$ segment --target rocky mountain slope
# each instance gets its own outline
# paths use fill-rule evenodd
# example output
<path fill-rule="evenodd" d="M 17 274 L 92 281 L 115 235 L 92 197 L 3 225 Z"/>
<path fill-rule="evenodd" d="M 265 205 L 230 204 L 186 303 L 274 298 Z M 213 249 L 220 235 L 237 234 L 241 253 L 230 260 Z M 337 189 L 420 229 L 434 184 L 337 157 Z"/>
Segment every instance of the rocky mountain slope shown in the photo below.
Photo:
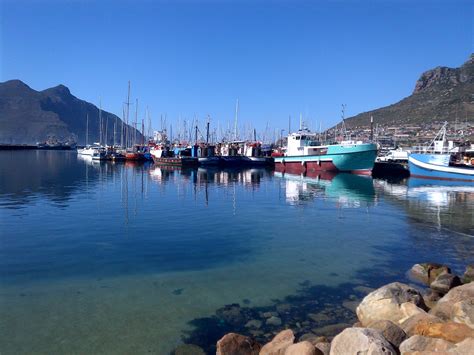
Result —
<path fill-rule="evenodd" d="M 86 137 L 87 115 L 89 119 L 89 143 L 98 142 L 100 129 L 99 120 L 99 110 L 95 105 L 79 99 L 71 94 L 68 88 L 63 85 L 58 86 L 41 91 L 34 90 L 18 79 L 0 83 L 0 144 L 34 144 L 53 137 L 60 141 L 73 140 L 80 144 L 85 144 Z M 107 143 L 111 144 L 113 140 L 115 122 L 117 138 L 120 136 L 122 120 L 110 112 L 102 111 L 103 131 L 107 131 Z M 137 138 L 141 140 L 141 135 L 137 131 Z"/>
<path fill-rule="evenodd" d="M 393 126 L 407 124 L 421 124 L 436 121 L 449 121 L 454 122 L 457 116 L 459 123 L 474 118 L 474 54 L 471 54 L 470 59 L 458 68 L 438 67 L 423 73 L 416 83 L 413 94 L 392 105 L 356 115 L 356 116 L 346 119 L 346 126 L 351 128 L 370 126 L 370 117 L 374 116 L 374 122 L 388 126 Z"/>

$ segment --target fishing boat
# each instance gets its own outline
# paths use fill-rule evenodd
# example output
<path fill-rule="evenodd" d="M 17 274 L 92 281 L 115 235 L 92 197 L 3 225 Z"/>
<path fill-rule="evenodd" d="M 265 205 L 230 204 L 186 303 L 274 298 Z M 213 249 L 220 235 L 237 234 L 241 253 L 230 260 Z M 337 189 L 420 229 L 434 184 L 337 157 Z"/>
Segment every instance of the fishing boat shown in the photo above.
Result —
<path fill-rule="evenodd" d="M 150 151 L 151 155 L 155 164 L 164 165 L 171 165 L 185 167 L 197 167 L 199 163 L 198 158 L 191 156 L 191 148 L 181 147 L 176 147 L 172 150 L 167 146 L 155 146 Z"/>
<path fill-rule="evenodd" d="M 321 144 L 318 140 L 318 134 L 310 132 L 307 128 L 303 128 L 298 131 L 289 135 L 288 140 L 287 147 L 277 154 L 273 154 L 273 157 L 277 171 L 284 171 L 289 173 L 298 174 L 319 171 L 346 172 L 365 175 L 370 175 L 377 155 L 377 145 L 373 143 L 364 143 L 360 141 L 355 141 L 347 140 L 332 144 Z"/>
<path fill-rule="evenodd" d="M 474 182 L 474 149 L 462 149 L 458 146 L 454 146 L 453 141 L 447 141 L 446 136 L 446 131 L 447 121 L 443 126 L 431 143 L 425 147 L 416 150 L 410 154 L 408 159 L 410 174 L 413 177 L 443 180 L 454 180 L 470 182 Z"/>

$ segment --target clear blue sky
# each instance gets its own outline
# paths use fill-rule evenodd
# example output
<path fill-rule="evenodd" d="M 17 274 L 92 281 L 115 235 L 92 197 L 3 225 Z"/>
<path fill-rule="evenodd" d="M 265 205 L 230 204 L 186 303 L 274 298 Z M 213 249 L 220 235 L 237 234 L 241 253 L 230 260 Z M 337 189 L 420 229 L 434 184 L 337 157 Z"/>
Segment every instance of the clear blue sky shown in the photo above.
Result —
<path fill-rule="evenodd" d="M 473 1 L 467 1 L 274 1 L 58 1 L 0 0 L 1 33 L 0 80 L 21 79 L 37 91 L 63 83 L 78 97 L 97 104 L 101 96 L 104 109 L 121 115 L 129 79 L 132 83 L 132 98 L 138 97 L 141 107 L 149 106 L 156 127 L 160 113 L 167 113 L 168 121 L 181 115 L 189 119 L 196 115 L 202 119 L 210 113 L 214 123 L 219 119 L 222 125 L 233 119 L 236 98 L 240 99 L 240 120 L 262 129 L 268 120 L 273 128 L 287 128 L 288 114 L 293 116 L 294 128 L 300 111 L 310 119 L 314 128 L 321 119 L 326 128 L 339 120 L 341 103 L 347 104 L 347 116 L 394 103 L 412 92 L 416 80 L 423 71 L 438 66 L 460 66 L 473 50 Z"/>

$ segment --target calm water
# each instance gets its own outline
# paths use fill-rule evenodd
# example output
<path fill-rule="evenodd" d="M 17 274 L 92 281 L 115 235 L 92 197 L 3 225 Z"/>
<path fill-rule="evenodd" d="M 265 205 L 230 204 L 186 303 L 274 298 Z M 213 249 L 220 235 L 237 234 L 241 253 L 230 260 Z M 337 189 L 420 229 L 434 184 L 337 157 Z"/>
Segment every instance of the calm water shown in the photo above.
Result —
<path fill-rule="evenodd" d="M 197 344 L 211 352 L 217 336 L 231 329 L 249 333 L 263 340 L 287 325 L 300 333 L 325 327 L 329 335 L 331 324 L 354 321 L 353 304 L 372 288 L 396 279 L 405 280 L 405 272 L 413 263 L 427 261 L 447 262 L 458 272 L 474 260 L 474 185 L 433 186 L 427 181 L 412 180 L 396 183 L 345 174 L 317 177 L 283 176 L 268 170 L 168 170 L 149 165 L 97 163 L 79 158 L 72 152 L 19 151 L 0 153 L 0 350 L 2 354 L 51 353 L 168 353 L 184 342 Z M 250 330 L 243 325 L 250 319 L 265 319 L 264 311 L 276 312 L 284 324 Z"/>

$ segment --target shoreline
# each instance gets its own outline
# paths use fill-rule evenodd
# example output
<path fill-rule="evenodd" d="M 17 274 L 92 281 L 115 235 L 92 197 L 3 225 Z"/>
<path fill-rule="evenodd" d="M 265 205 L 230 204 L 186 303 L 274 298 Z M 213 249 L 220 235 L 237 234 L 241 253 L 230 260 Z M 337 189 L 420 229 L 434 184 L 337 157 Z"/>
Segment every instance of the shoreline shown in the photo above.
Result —
<path fill-rule="evenodd" d="M 474 345 L 474 265 L 468 265 L 462 276 L 454 275 L 448 265 L 432 263 L 414 264 L 408 273 L 410 279 L 416 284 L 395 282 L 373 289 L 360 287 L 359 291 L 367 295 L 361 300 L 355 295 L 349 295 L 352 301 L 344 301 L 340 308 L 353 309 L 356 316 L 353 322 L 340 322 L 337 312 L 332 314 L 323 311 L 317 312 L 319 303 L 316 298 L 305 303 L 299 304 L 291 311 L 300 317 L 329 322 L 327 326 L 313 328 L 308 331 L 304 326 L 305 321 L 288 324 L 286 315 L 294 305 L 281 303 L 274 312 L 260 312 L 254 313 L 255 318 L 246 322 L 244 330 L 238 325 L 244 317 L 248 318 L 245 308 L 235 304 L 227 305 L 216 313 L 231 325 L 233 321 L 236 326 L 217 341 L 215 348 L 204 349 L 192 341 L 200 339 L 190 337 L 173 351 L 174 355 L 215 353 L 219 355 L 274 355 L 340 355 L 364 353 L 379 354 L 422 354 L 428 352 L 440 352 L 444 354 L 466 354 Z M 350 319 L 350 313 L 345 313 L 346 319 Z"/>

